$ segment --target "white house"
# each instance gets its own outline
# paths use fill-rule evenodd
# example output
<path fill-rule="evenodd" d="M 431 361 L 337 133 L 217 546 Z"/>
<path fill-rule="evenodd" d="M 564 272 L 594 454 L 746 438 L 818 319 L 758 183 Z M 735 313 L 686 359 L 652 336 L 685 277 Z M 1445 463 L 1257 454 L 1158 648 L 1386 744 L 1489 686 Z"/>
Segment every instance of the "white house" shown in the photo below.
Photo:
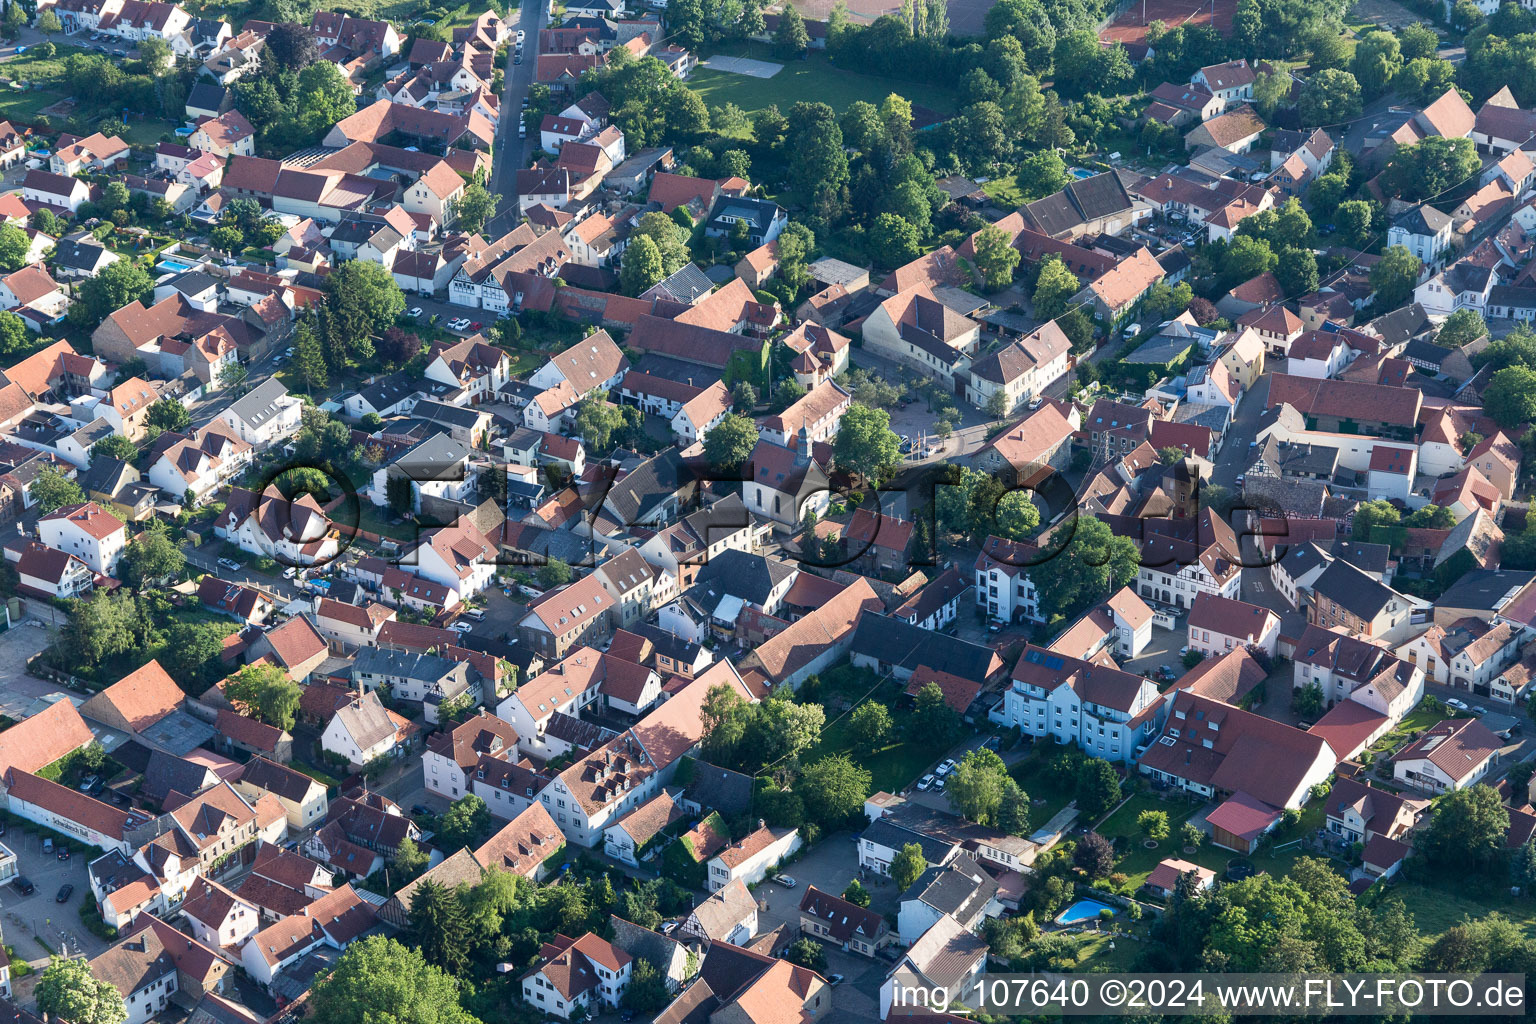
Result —
<path fill-rule="evenodd" d="M 1089 755 L 1115 762 L 1129 761 L 1155 733 L 1161 721 L 1161 706 L 1156 684 L 1141 676 L 1030 645 L 1014 668 L 1010 688 L 1004 693 L 1006 724 L 1017 726 L 1027 735 L 1053 738 L 1059 743 L 1076 743 Z"/>
<path fill-rule="evenodd" d="M 1464 789 L 1482 780 L 1497 762 L 1502 740 L 1476 718 L 1444 720 L 1428 729 L 1393 758 L 1394 779 L 1402 784 L 1433 793 L 1438 793 Z"/>
<path fill-rule="evenodd" d="M 601 1007 L 617 1008 L 631 975 L 633 957 L 590 932 L 576 939 L 558 935 L 541 949 L 539 964 L 522 977 L 522 998 L 541 1012 L 562 1020 L 601 1011 Z"/>
<path fill-rule="evenodd" d="M 376 693 L 370 693 L 355 699 L 337 711 L 321 735 L 321 749 L 345 758 L 352 767 L 358 768 L 381 756 L 393 753 L 413 728 L 409 721 L 385 709 Z"/>
<path fill-rule="evenodd" d="M 708 861 L 707 886 L 712 893 L 737 879 L 750 886 L 761 881 L 786 857 L 799 849 L 802 844 L 797 829 L 780 829 L 770 828 L 760 823 L 759 828 L 741 840 L 727 846 Z"/>
<path fill-rule="evenodd" d="M 1208 593 L 1200 593 L 1196 597 L 1187 619 L 1188 645 L 1208 657 L 1215 657 L 1239 647 L 1262 650 L 1270 657 L 1275 656 L 1280 630 L 1280 620 L 1273 610 Z"/>
<path fill-rule="evenodd" d="M 37 522 L 38 538 L 48 547 L 67 552 L 81 559 L 94 572 L 109 576 L 114 574 L 119 559 L 127 544 L 126 527 L 118 518 L 92 502 L 82 504 L 61 507 L 41 517 Z"/>
<path fill-rule="evenodd" d="M 298 431 L 302 419 L 303 401 L 292 395 L 276 376 L 272 376 L 232 403 L 219 414 L 219 419 L 226 424 L 237 437 L 256 448 L 261 449 L 288 438 Z"/>

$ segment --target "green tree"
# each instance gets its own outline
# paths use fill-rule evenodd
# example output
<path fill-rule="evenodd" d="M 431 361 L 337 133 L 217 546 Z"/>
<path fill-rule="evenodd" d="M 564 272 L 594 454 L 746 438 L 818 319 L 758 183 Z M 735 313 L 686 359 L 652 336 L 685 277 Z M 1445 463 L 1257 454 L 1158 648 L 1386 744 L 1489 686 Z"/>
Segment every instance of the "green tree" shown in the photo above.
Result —
<path fill-rule="evenodd" d="M 267 663 L 254 663 L 242 667 L 229 678 L 224 687 L 225 696 L 233 703 L 244 706 L 253 712 L 257 718 L 269 725 L 287 731 L 292 729 L 303 691 L 280 667 Z"/>
<path fill-rule="evenodd" d="M 129 651 L 142 639 L 145 631 L 142 615 L 132 594 L 110 595 L 104 592 L 97 592 L 74 604 L 71 617 L 63 632 L 67 649 L 84 665 L 93 667 Z"/>
<path fill-rule="evenodd" d="M 1361 114 L 1361 85 L 1350 72 L 1329 68 L 1315 74 L 1303 88 L 1298 105 L 1302 124 L 1309 126 L 1337 125 Z"/>
<path fill-rule="evenodd" d="M 803 802 L 807 816 L 827 830 L 840 826 L 862 812 L 863 806 L 871 791 L 871 773 L 841 753 L 822 757 L 808 765 L 797 782 L 796 791 Z"/>
<path fill-rule="evenodd" d="M 1488 785 L 1479 783 L 1444 795 L 1433 805 L 1428 825 L 1419 834 L 1415 847 L 1432 863 L 1446 868 L 1488 870 L 1501 860 L 1510 822 L 1508 810 L 1503 806 L 1497 791 Z"/>
<path fill-rule="evenodd" d="M 139 453 L 137 447 L 125 437 L 121 435 L 114 434 L 93 445 L 91 451 L 92 461 L 99 457 L 115 458 L 130 463 L 137 459 Z"/>
<path fill-rule="evenodd" d="M 1397 34 L 1397 38 L 1403 58 L 1409 60 L 1434 57 L 1439 49 L 1439 36 L 1429 25 L 1419 22 L 1415 22 L 1400 29 Z"/>
<path fill-rule="evenodd" d="M 468 967 L 467 949 L 469 930 L 463 908 L 456 893 L 431 879 L 425 879 L 417 886 L 410 899 L 408 934 L 413 945 L 419 949 L 427 962 L 454 976 L 464 974 Z"/>
<path fill-rule="evenodd" d="M 1005 786 L 1010 780 L 1006 767 L 999 756 L 989 749 L 982 748 L 968 752 L 946 781 L 945 792 L 952 810 L 970 820 L 985 825 L 994 825 L 1002 803 Z"/>
<path fill-rule="evenodd" d="M 128 1017 L 123 998 L 115 986 L 94 976 L 88 960 L 54 957 L 37 981 L 34 994 L 40 1013 L 73 1024 L 120 1024 Z M 12 3 L 11 11 L 19 6 Z"/>
<path fill-rule="evenodd" d="M 734 470 L 742 465 L 751 454 L 758 440 L 758 430 L 752 418 L 736 413 L 729 413 L 705 435 L 704 453 L 711 466 L 721 469 Z"/>
<path fill-rule="evenodd" d="M 393 1024 L 479 1024 L 459 1003 L 457 983 L 452 976 L 427 962 L 420 951 L 375 934 L 352 944 L 329 973 L 322 975 L 314 984 L 310 1001 L 311 1011 L 328 1024 L 376 1024 L 385 1020 Z"/>
<path fill-rule="evenodd" d="M 636 958 L 631 969 L 631 975 L 621 1000 L 623 1006 L 637 1014 L 653 1015 L 665 1008 L 672 1000 L 665 976 L 650 959 L 642 956 Z"/>
<path fill-rule="evenodd" d="M 324 388 L 328 382 L 328 370 L 320 340 L 307 320 L 297 323 L 293 336 L 295 353 L 290 365 L 292 371 L 305 386 L 306 393 L 310 393 L 315 387 Z"/>
<path fill-rule="evenodd" d="M 29 333 L 22 318 L 14 313 L 0 310 L 0 355 L 15 353 L 29 345 Z"/>
<path fill-rule="evenodd" d="M 1084 821 L 1091 824 L 1099 819 L 1122 800 L 1119 776 L 1108 762 L 1098 758 L 1089 758 L 1084 760 L 1078 768 L 1076 784 L 1077 788 L 1077 804 Z"/>
<path fill-rule="evenodd" d="M 885 705 L 876 701 L 866 701 L 854 710 L 849 719 L 850 734 L 857 748 L 867 754 L 872 755 L 883 749 L 893 730 L 893 723 L 889 712 Z"/>
<path fill-rule="evenodd" d="M 236 360 L 231 360 L 222 366 L 216 377 L 216 382 L 220 388 L 231 390 L 236 397 L 243 393 L 249 376 L 248 368 Z"/>
<path fill-rule="evenodd" d="M 426 869 L 430 855 L 420 848 L 412 837 L 407 836 L 400 841 L 391 859 L 391 867 L 398 877 L 397 881 L 412 881 Z"/>
<path fill-rule="evenodd" d="M 489 810 L 482 798 L 472 794 L 467 794 L 452 803 L 439 819 L 438 839 L 444 848 L 453 851 L 476 844 L 489 834 L 492 822 Z"/>
<path fill-rule="evenodd" d="M 372 336 L 383 333 L 405 309 L 405 298 L 390 272 L 380 264 L 365 260 L 347 260 L 339 264 L 325 279 L 326 308 L 326 329 L 330 369 L 341 369 L 345 359 L 366 360 L 374 355 Z M 324 64 L 313 67 L 328 67 L 334 71 L 334 65 Z"/>
<path fill-rule="evenodd" d="M 1012 282 L 1014 272 L 1020 260 L 1020 253 L 1012 244 L 1006 232 L 994 226 L 988 226 L 976 234 L 973 243 L 977 270 L 981 273 L 985 288 L 989 291 L 1000 291 Z"/>
<path fill-rule="evenodd" d="M 1137 828 L 1147 839 L 1157 842 L 1164 840 L 1170 835 L 1170 829 L 1167 812 L 1156 810 L 1141 811 L 1137 818 Z"/>
<path fill-rule="evenodd" d="M 0 269 L 13 272 L 26 264 L 32 241 L 20 227 L 7 223 L 0 227 Z"/>
<path fill-rule="evenodd" d="M 606 390 L 589 394 L 577 403 L 571 428 L 575 436 L 580 437 L 587 448 L 598 454 L 605 454 L 612 449 L 615 433 L 622 428 L 624 421 L 621 410 L 608 402 Z"/>
<path fill-rule="evenodd" d="M 1510 366 L 1499 370 L 1493 374 L 1483 392 L 1483 405 L 1487 412 L 1500 426 L 1510 429 L 1536 422 L 1536 370 L 1525 366 Z"/>
<path fill-rule="evenodd" d="M 1463 308 L 1452 312 L 1441 325 L 1435 339 L 1437 344 L 1450 348 L 1460 348 L 1488 334 L 1487 324 L 1478 312 L 1469 308 Z"/>
<path fill-rule="evenodd" d="M 891 213 L 880 213 L 869 230 L 871 252 L 882 266 L 894 269 L 914 260 L 921 252 L 921 236 L 916 226 Z"/>
<path fill-rule="evenodd" d="M 1352 519 L 1352 536 L 1364 541 L 1372 541 L 1377 527 L 1387 527 L 1396 526 L 1400 519 L 1400 514 L 1396 507 L 1386 500 L 1376 500 L 1362 503 L 1358 506 Z"/>
<path fill-rule="evenodd" d="M 1456 524 L 1454 513 L 1449 509 L 1433 504 L 1420 507 L 1403 521 L 1403 526 L 1411 528 L 1449 529 Z"/>
<path fill-rule="evenodd" d="M 1010 539 L 1023 540 L 1032 535 L 1040 523 L 1039 509 L 1030 499 L 1029 492 L 1019 491 L 1010 491 L 997 503 L 995 521 L 999 535 Z"/>
<path fill-rule="evenodd" d="M 1385 248 L 1380 259 L 1370 270 L 1369 281 L 1376 294 L 1376 303 L 1379 309 L 1393 309 L 1403 304 L 1412 293 L 1422 267 L 1420 259 L 1402 245 L 1392 245 Z"/>
<path fill-rule="evenodd" d="M 909 736 L 922 738 L 924 742 L 939 745 L 948 743 L 956 736 L 962 724 L 960 715 L 946 701 L 942 690 L 936 682 L 930 681 L 922 686 L 914 699 L 913 707 L 906 724 Z"/>
<path fill-rule="evenodd" d="M 827 964 L 826 954 L 822 945 L 814 939 L 802 938 L 792 943 L 785 951 L 784 958 L 790 962 L 817 972 L 825 972 Z"/>
<path fill-rule="evenodd" d="M 149 426 L 164 431 L 186 432 L 191 423 L 190 413 L 180 402 L 169 398 L 162 398 L 153 403 L 150 407 L 146 417 L 146 422 Z"/>
<path fill-rule="evenodd" d="M 1310 719 L 1319 716 L 1325 708 L 1326 700 L 1321 685 L 1313 681 L 1293 689 L 1291 700 L 1291 710 L 1299 716 Z"/>
<path fill-rule="evenodd" d="M 896 885 L 897 891 L 904 893 L 928 867 L 920 844 L 910 843 L 903 846 L 893 858 L 890 868 L 891 876 Z"/>
<path fill-rule="evenodd" d="M 121 259 L 104 268 L 98 275 L 86 279 L 76 286 L 77 302 L 69 308 L 74 321 L 86 326 L 98 325 L 109 314 L 144 297 L 153 288 L 153 281 L 142 265 L 135 260 Z"/>
<path fill-rule="evenodd" d="M 539 569 L 537 576 L 540 585 L 548 589 L 560 586 L 570 582 L 574 578 L 570 565 L 561 559 L 557 558 L 549 558 Z"/>
<path fill-rule="evenodd" d="M 1401 69 L 1404 63 L 1398 38 L 1394 33 L 1379 30 L 1366 33 L 1359 41 L 1351 62 L 1351 70 L 1366 97 L 1375 97 L 1384 92 Z"/>
<path fill-rule="evenodd" d="M 1275 274 L 1277 279 L 1287 295 L 1301 296 L 1316 291 L 1319 281 L 1319 272 L 1315 255 L 1310 249 L 1300 248 L 1285 248 L 1279 253 Z"/>
<path fill-rule="evenodd" d="M 638 295 L 660 282 L 664 277 L 661 253 L 653 239 L 648 236 L 640 235 L 631 240 L 625 249 L 621 259 L 620 284 L 626 294 Z"/>
<path fill-rule="evenodd" d="M 900 461 L 900 439 L 890 429 L 890 417 L 888 412 L 855 404 L 843 415 L 834 443 L 834 460 L 839 467 L 868 481 L 877 481 Z"/>
<path fill-rule="evenodd" d="M 782 57 L 795 57 L 805 52 L 809 44 L 809 37 L 799 12 L 787 4 L 779 17 L 779 22 L 774 34 L 774 47 L 776 54 Z"/>
<path fill-rule="evenodd" d="M 1347 200 L 1338 205 L 1334 215 L 1334 222 L 1344 243 L 1351 246 L 1362 246 L 1367 244 L 1372 232 L 1374 217 L 1372 204 L 1362 200 Z"/>
<path fill-rule="evenodd" d="M 1042 608 L 1050 608 L 1066 618 L 1074 617 L 1090 604 L 1106 598 L 1116 589 L 1129 583 L 1139 570 L 1139 552 L 1131 538 L 1115 535 L 1103 521 L 1085 516 L 1078 519 L 1069 539 L 1055 555 L 1030 570 Z"/>
<path fill-rule="evenodd" d="M 1430 199 L 1470 179 L 1480 169 L 1480 161 L 1472 139 L 1431 136 L 1418 143 L 1399 147 L 1394 151 L 1382 175 L 1382 185 L 1387 192 L 1410 202 Z"/>
<path fill-rule="evenodd" d="M 32 484 L 31 494 L 41 514 L 46 514 L 66 505 L 75 505 L 84 502 L 85 496 L 83 491 L 76 482 L 67 478 L 53 466 L 47 465 L 41 468 Z"/>
<path fill-rule="evenodd" d="M 872 898 L 868 891 L 857 878 L 851 880 L 842 893 L 842 898 L 857 906 L 865 908 L 869 907 Z"/>
<path fill-rule="evenodd" d="M 1103 836 L 1097 832 L 1089 831 L 1078 840 L 1073 852 L 1073 863 L 1087 875 L 1090 882 L 1106 876 L 1113 870 L 1115 856 L 1112 844 Z"/>
<path fill-rule="evenodd" d="M 1041 261 L 1032 299 L 1035 318 L 1042 320 L 1051 320 L 1061 315 L 1066 309 L 1068 301 L 1079 291 L 1081 286 L 1078 279 L 1066 266 L 1059 256 L 1052 254 Z"/>
<path fill-rule="evenodd" d="M 133 590 L 141 590 L 147 581 L 179 577 L 185 567 L 185 555 L 163 531 L 146 530 L 128 544 L 122 554 L 118 569 L 118 577 Z"/>
<path fill-rule="evenodd" d="M 57 13 L 51 8 L 46 8 L 37 16 L 36 28 L 51 40 L 52 35 L 64 31 Z"/>
<path fill-rule="evenodd" d="M 486 222 L 495 211 L 501 196 L 490 193 L 481 183 L 475 182 L 466 186 L 462 196 L 452 205 L 452 215 L 458 229 L 465 232 L 478 233 Z"/>
<path fill-rule="evenodd" d="M 1288 99 L 1292 83 L 1289 74 L 1282 71 L 1257 73 L 1253 85 L 1253 103 L 1263 117 L 1269 118 L 1280 105 Z"/>

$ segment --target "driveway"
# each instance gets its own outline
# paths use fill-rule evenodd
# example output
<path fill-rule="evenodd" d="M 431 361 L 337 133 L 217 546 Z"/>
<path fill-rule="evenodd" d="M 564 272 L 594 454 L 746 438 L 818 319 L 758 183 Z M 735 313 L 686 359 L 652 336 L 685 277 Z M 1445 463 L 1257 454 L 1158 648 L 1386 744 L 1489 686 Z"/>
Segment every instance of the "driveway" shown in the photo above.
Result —
<path fill-rule="evenodd" d="M 1233 419 L 1217 457 L 1212 482 L 1236 491 L 1235 481 L 1237 476 L 1245 471 L 1251 460 L 1253 454 L 1248 444 L 1255 440 L 1259 422 L 1267 403 L 1270 376 L 1266 373 L 1252 388 L 1241 396 Z"/>

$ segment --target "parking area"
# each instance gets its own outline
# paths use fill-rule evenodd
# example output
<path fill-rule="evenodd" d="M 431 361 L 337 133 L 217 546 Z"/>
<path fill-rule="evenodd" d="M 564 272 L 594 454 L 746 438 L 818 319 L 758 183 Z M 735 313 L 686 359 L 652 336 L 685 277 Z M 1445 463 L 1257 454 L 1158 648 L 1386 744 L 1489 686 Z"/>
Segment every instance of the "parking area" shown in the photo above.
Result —
<path fill-rule="evenodd" d="M 1186 612 L 1181 612 L 1178 618 L 1178 625 L 1173 630 L 1163 629 L 1154 626 L 1151 631 L 1152 636 L 1146 648 L 1135 658 L 1123 660 L 1121 664 L 1125 670 L 1137 674 L 1147 673 L 1162 682 L 1157 672 L 1164 664 L 1172 669 L 1174 680 L 1183 675 L 1186 670 L 1181 662 L 1180 649 L 1187 644 L 1187 631 L 1184 624 Z"/>
<path fill-rule="evenodd" d="M 49 645 L 49 628 L 28 621 L 17 625 L 0 633 L 0 712 L 13 719 L 24 718 L 30 707 L 37 699 L 60 691 L 60 686 L 34 678 L 26 673 L 26 665 L 30 659 Z M 55 611 L 51 606 L 30 609 L 40 614 Z"/>
<path fill-rule="evenodd" d="M 66 862 L 42 851 L 44 836 L 12 826 L 0 840 L 17 855 L 19 876 L 28 879 L 35 888 L 31 895 L 23 896 L 14 883 L 0 887 L 0 910 L 4 910 L 4 941 L 14 948 L 17 956 L 30 962 L 46 961 L 51 952 L 62 952 L 66 944 L 71 955 L 82 953 L 89 958 L 98 955 L 109 945 L 85 929 L 79 917 L 79 908 L 90 895 L 86 866 L 95 854 L 76 851 Z M 75 888 L 65 904 L 55 901 L 60 888 L 68 883 Z"/>

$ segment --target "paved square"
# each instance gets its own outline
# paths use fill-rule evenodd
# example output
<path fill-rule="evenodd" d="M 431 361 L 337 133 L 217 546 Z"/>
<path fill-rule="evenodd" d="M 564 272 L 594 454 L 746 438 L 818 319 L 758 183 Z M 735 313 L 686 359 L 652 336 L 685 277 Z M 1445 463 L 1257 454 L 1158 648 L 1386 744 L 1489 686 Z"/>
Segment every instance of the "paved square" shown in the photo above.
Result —
<path fill-rule="evenodd" d="M 701 62 L 703 66 L 715 70 L 740 74 L 762 79 L 773 78 L 784 65 L 750 58 L 714 55 Z"/>

